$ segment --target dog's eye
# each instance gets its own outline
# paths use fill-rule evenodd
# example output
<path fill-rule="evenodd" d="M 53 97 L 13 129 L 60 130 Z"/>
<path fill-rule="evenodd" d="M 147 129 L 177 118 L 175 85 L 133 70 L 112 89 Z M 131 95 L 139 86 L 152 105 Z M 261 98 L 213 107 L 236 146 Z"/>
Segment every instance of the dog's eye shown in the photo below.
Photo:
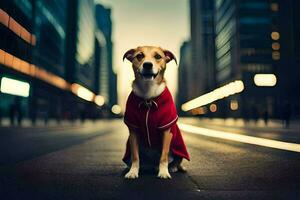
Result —
<path fill-rule="evenodd" d="M 144 54 L 143 53 L 139 53 L 136 57 L 138 61 L 140 61 L 144 58 Z"/>
<path fill-rule="evenodd" d="M 158 60 L 162 58 L 159 54 L 155 54 L 154 58 Z"/>

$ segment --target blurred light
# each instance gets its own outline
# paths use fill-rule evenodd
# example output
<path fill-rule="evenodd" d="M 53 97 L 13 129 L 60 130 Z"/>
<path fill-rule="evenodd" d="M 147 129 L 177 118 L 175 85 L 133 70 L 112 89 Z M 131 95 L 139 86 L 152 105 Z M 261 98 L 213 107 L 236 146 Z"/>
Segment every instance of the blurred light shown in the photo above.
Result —
<path fill-rule="evenodd" d="M 256 74 L 254 77 L 254 81 L 255 85 L 260 86 L 275 86 L 277 82 L 277 78 L 276 77 L 274 74 Z"/>
<path fill-rule="evenodd" d="M 77 93 L 78 96 L 88 101 L 92 101 L 94 96 L 94 94 L 89 90 L 83 87 L 79 87 Z"/>
<path fill-rule="evenodd" d="M 98 94 L 95 98 L 95 103 L 99 106 L 103 106 L 105 102 L 105 98 L 103 96 L 99 95 Z"/>
<path fill-rule="evenodd" d="M 111 109 L 112 113 L 117 114 L 115 115 L 119 115 L 121 112 L 121 107 L 118 105 L 113 105 Z"/>
<path fill-rule="evenodd" d="M 76 83 L 73 83 L 71 86 L 71 91 L 79 97 L 87 101 L 93 101 L 94 97 L 95 97 L 94 93 L 89 90 L 86 88 Z"/>
<path fill-rule="evenodd" d="M 291 143 L 274 140 L 257 137 L 238 134 L 215 130 L 204 128 L 202 128 L 190 125 L 179 123 L 179 128 L 183 131 L 184 131 L 205 136 L 210 137 L 223 139 L 233 141 L 261 146 L 267 147 L 284 150 L 296 152 L 300 152 L 300 144 L 295 143 Z"/>
<path fill-rule="evenodd" d="M 237 80 L 233 82 L 232 82 L 214 90 L 213 91 L 198 97 L 185 103 L 181 106 L 181 109 L 184 111 L 188 111 L 192 109 L 206 105 L 220 99 L 222 99 L 231 95 L 242 92 L 244 89 L 244 85 L 242 81 L 241 80 Z"/>
<path fill-rule="evenodd" d="M 24 74 L 28 75 L 32 77 L 35 77 L 61 89 L 68 90 L 70 86 L 71 85 L 62 78 L 36 66 L 25 61 L 11 54 L 4 51 L 4 50 L 0 49 L 0 64 L 2 64 L 8 67 Z"/>
<path fill-rule="evenodd" d="M 28 32 L 26 28 L 25 28 L 21 25 L 13 18 L 7 14 L 4 10 L 0 9 L 0 23 L 2 24 L 8 28 L 25 41 L 30 44 L 35 45 L 35 36 L 29 32 Z"/>
<path fill-rule="evenodd" d="M 36 39 L 35 35 L 32 35 L 31 39 L 31 43 L 34 47 L 36 44 Z"/>
<path fill-rule="evenodd" d="M 272 49 L 275 50 L 279 50 L 280 48 L 280 44 L 278 42 L 274 42 L 273 44 L 272 42 Z"/>
<path fill-rule="evenodd" d="M 236 100 L 231 100 L 230 103 L 230 109 L 233 110 L 238 110 L 238 101 Z"/>
<path fill-rule="evenodd" d="M 272 54 L 272 59 L 275 60 L 280 60 L 280 52 L 278 51 L 273 51 Z"/>
<path fill-rule="evenodd" d="M 28 97 L 29 95 L 30 89 L 30 85 L 29 83 L 17 80 L 5 77 L 4 76 L 1 80 L 1 86 L 0 91 L 3 93 L 15 95 L 24 97 Z"/>
<path fill-rule="evenodd" d="M 209 108 L 212 113 L 213 111 L 213 113 L 217 111 L 217 105 L 215 104 L 211 104 Z"/>
<path fill-rule="evenodd" d="M 274 40 L 279 40 L 280 39 L 280 35 L 279 32 L 272 32 L 271 34 L 271 38 Z"/>
<path fill-rule="evenodd" d="M 206 113 L 207 111 L 205 107 L 197 107 L 199 108 L 195 108 L 191 110 L 192 115 L 202 115 Z"/>
<path fill-rule="evenodd" d="M 7 27 L 8 27 L 9 21 L 9 17 L 10 17 L 6 12 L 1 9 L 0 10 L 0 23 Z"/>
<path fill-rule="evenodd" d="M 278 3 L 271 3 L 270 8 L 272 9 L 270 10 L 276 12 L 279 11 L 279 7 Z"/>

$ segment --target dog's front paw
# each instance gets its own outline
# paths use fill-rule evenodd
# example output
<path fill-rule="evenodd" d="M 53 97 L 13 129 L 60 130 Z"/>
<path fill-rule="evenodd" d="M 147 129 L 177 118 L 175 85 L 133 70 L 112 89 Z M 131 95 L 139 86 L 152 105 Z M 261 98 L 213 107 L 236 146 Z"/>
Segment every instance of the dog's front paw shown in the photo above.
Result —
<path fill-rule="evenodd" d="M 129 171 L 125 176 L 126 179 L 134 179 L 138 178 L 139 170 L 139 169 L 135 167 L 131 167 Z"/>
<path fill-rule="evenodd" d="M 158 178 L 167 179 L 171 179 L 172 178 L 168 171 L 169 170 L 162 170 L 161 172 L 160 170 L 157 176 Z"/>
<path fill-rule="evenodd" d="M 157 176 L 158 178 L 167 179 L 171 179 L 171 176 L 168 169 L 168 165 L 166 164 L 160 164 L 159 169 L 158 175 Z"/>

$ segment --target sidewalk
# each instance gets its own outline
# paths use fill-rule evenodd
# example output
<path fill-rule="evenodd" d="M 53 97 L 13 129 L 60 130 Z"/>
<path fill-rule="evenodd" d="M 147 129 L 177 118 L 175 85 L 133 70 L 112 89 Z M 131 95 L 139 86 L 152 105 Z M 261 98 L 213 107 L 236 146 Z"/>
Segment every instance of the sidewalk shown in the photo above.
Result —
<path fill-rule="evenodd" d="M 46 128 L 56 127 L 61 126 L 59 127 L 65 126 L 63 127 L 74 126 L 78 126 L 94 124 L 100 121 L 110 120 L 108 119 L 86 120 L 83 122 L 80 121 L 82 120 L 77 119 L 73 121 L 69 120 L 61 120 L 58 124 L 57 120 L 53 119 L 49 119 L 46 125 L 45 122 L 45 121 L 41 119 L 37 119 L 35 125 L 33 125 L 30 119 L 23 119 L 22 122 L 21 126 L 17 125 L 11 126 L 9 118 L 4 118 L 0 123 L 0 128 L 7 127 L 12 127 L 17 128 L 17 127 L 22 128 L 42 127 L 48 127 Z"/>
<path fill-rule="evenodd" d="M 299 132 L 300 134 L 300 120 L 292 120 L 291 119 L 289 128 L 284 128 L 281 120 L 271 119 L 269 120 L 267 126 L 262 119 L 259 119 L 256 124 L 253 120 L 249 120 L 248 122 L 243 119 L 239 118 L 236 119 L 232 118 L 223 119 L 219 118 L 208 118 L 186 117 L 181 117 L 180 120 L 183 123 L 187 123 L 196 125 L 197 124 L 201 124 L 217 126 L 236 128 L 253 129 L 257 129 L 267 131 L 271 131 L 276 130 L 274 131 L 291 132 Z"/>

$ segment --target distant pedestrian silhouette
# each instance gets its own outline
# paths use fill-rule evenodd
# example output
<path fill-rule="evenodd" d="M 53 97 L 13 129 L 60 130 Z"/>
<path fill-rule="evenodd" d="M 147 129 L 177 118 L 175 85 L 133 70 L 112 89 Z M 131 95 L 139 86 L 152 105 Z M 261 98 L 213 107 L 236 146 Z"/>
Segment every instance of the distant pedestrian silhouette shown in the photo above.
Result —
<path fill-rule="evenodd" d="M 22 121 L 23 115 L 21 108 L 21 102 L 20 97 L 15 97 L 14 101 L 10 106 L 9 111 L 10 123 L 11 125 L 15 125 L 15 120 L 16 120 L 15 118 L 17 117 L 17 121 L 18 125 L 21 125 Z"/>
<path fill-rule="evenodd" d="M 265 110 L 263 114 L 263 116 L 264 122 L 266 126 L 268 125 L 269 117 L 269 115 L 268 110 Z"/>
<path fill-rule="evenodd" d="M 2 115 L 3 111 L 0 106 L 0 126 L 2 123 L 2 116 L 3 114 Z"/>
<path fill-rule="evenodd" d="M 256 106 L 252 106 L 251 111 L 253 121 L 254 119 L 255 124 L 256 124 L 259 118 L 259 114 L 258 110 Z"/>
<path fill-rule="evenodd" d="M 290 120 L 292 112 L 292 108 L 290 103 L 286 102 L 283 108 L 282 115 L 283 125 L 285 128 L 289 128 L 290 124 Z"/>
<path fill-rule="evenodd" d="M 250 109 L 248 108 L 244 108 L 243 112 L 243 116 L 246 124 L 250 121 L 251 115 Z"/>

